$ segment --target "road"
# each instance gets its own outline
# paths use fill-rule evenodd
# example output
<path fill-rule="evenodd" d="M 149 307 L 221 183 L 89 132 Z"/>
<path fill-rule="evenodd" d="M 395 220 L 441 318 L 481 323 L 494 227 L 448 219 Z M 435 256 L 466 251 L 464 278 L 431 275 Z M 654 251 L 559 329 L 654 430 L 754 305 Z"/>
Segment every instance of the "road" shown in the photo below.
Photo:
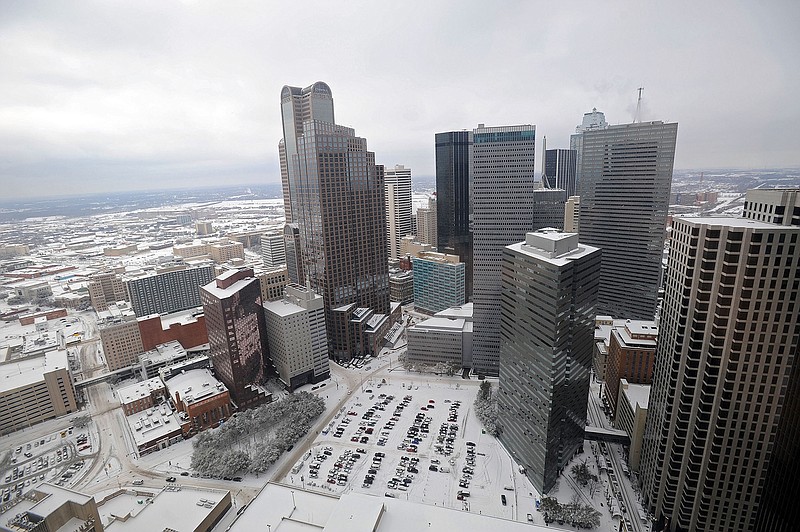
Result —
<path fill-rule="evenodd" d="M 642 524 L 639 518 L 637 510 L 638 496 L 633 490 L 628 480 L 623 474 L 623 465 L 622 458 L 620 454 L 621 446 L 617 444 L 606 444 L 609 450 L 608 454 L 614 474 L 618 482 L 621 501 L 626 507 L 627 513 L 622 514 L 629 519 L 635 532 L 643 532 L 649 529 Z M 613 428 L 603 412 L 599 403 L 600 399 L 592 389 L 589 398 L 588 412 L 591 424 L 598 427 L 605 428 Z"/>

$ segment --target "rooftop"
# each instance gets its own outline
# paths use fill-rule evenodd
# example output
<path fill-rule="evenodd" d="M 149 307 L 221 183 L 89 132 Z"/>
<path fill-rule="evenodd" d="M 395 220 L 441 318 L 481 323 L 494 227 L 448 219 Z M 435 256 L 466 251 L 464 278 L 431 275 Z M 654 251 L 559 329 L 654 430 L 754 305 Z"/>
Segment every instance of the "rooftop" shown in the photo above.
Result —
<path fill-rule="evenodd" d="M 32 385 L 43 380 L 44 374 L 60 369 L 68 369 L 68 359 L 66 350 L 54 350 L 39 356 L 16 359 L 0 364 L 0 390 L 6 391 Z"/>
<path fill-rule="evenodd" d="M 636 410 L 637 405 L 641 408 L 646 410 L 648 407 L 651 385 L 634 384 L 630 384 L 623 379 L 627 384 L 627 388 L 623 383 L 622 387 L 627 398 L 633 410 Z"/>
<path fill-rule="evenodd" d="M 214 377 L 208 369 L 196 369 L 183 372 L 173 377 L 165 382 L 172 396 L 177 391 L 180 395 L 180 399 L 187 403 L 199 401 L 228 391 L 223 384 Z"/>
<path fill-rule="evenodd" d="M 163 489 L 149 489 L 141 486 L 135 490 L 123 490 L 122 494 L 109 498 L 98 509 L 103 523 L 108 532 L 141 531 L 159 531 L 164 530 L 195 531 L 200 525 L 219 504 L 230 504 L 229 492 L 207 488 L 181 487 L 171 486 Z M 131 516 L 123 521 L 126 516 Z"/>
<path fill-rule="evenodd" d="M 700 225 L 707 225 L 720 227 L 743 228 L 749 228 L 763 230 L 777 230 L 800 231 L 800 226 L 786 226 L 743 218 L 728 216 L 720 216 L 718 217 L 675 217 L 673 221 L 683 221 L 691 224 Z"/>
<path fill-rule="evenodd" d="M 454 318 L 434 316 L 411 327 L 419 331 L 425 331 L 434 332 L 438 331 L 459 332 L 464 330 L 465 323 L 465 319 L 461 318 Z"/>
<path fill-rule="evenodd" d="M 153 391 L 162 390 L 165 388 L 164 384 L 158 376 L 147 380 L 119 388 L 118 387 L 117 393 L 121 404 L 127 404 L 145 397 L 149 397 Z"/>
<path fill-rule="evenodd" d="M 263 303 L 264 309 L 280 317 L 285 317 L 303 312 L 306 310 L 285 299 L 281 299 L 274 301 L 268 301 Z"/>
<path fill-rule="evenodd" d="M 457 318 L 472 319 L 473 315 L 473 303 L 471 302 L 462 305 L 448 308 L 435 314 L 435 316 L 440 317 L 448 317 Z"/>

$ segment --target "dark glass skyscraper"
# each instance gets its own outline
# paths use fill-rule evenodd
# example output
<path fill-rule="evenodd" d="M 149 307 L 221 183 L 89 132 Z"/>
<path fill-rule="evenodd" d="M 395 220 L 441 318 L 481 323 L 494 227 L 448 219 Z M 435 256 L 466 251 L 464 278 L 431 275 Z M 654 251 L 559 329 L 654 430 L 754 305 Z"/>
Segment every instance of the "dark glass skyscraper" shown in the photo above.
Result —
<path fill-rule="evenodd" d="M 337 125 L 333 121 L 333 102 L 330 88 L 322 81 L 303 89 L 287 86 L 283 88 L 281 98 L 288 187 L 293 221 L 298 230 L 303 273 L 309 280 L 313 289 L 324 297 L 330 353 L 338 358 L 349 358 L 350 354 L 340 350 L 335 346 L 350 345 L 345 339 L 337 338 L 331 309 L 354 303 L 384 314 L 389 314 L 389 294 L 385 198 L 383 175 L 376 170 L 374 153 L 367 151 L 366 139 L 356 137 L 353 129 Z"/>
<path fill-rule="evenodd" d="M 435 134 L 437 210 L 437 247 L 439 252 L 458 255 L 465 266 L 465 291 L 467 300 L 471 300 L 473 268 L 472 235 L 470 225 L 472 210 L 470 162 L 470 152 L 473 144 L 472 131 L 456 131 Z"/>
<path fill-rule="evenodd" d="M 652 320 L 655 313 L 660 285 L 666 220 L 673 168 L 678 124 L 657 121 L 611 126 L 605 129 L 591 129 L 583 132 L 578 187 L 580 199 L 580 242 L 602 248 L 602 271 L 597 313 L 627 319 Z"/>
<path fill-rule="evenodd" d="M 577 153 L 575 150 L 559 149 L 549 149 L 545 151 L 544 175 L 543 179 L 546 187 L 550 189 L 562 189 L 566 191 L 566 196 L 569 197 L 575 195 L 576 187 L 576 165 Z"/>

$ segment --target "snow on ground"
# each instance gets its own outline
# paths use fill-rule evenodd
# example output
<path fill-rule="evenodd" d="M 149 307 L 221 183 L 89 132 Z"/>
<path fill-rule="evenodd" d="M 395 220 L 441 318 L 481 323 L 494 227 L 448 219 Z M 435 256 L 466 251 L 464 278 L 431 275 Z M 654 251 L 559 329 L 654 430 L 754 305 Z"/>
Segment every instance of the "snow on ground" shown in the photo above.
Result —
<path fill-rule="evenodd" d="M 329 433 L 318 436 L 311 455 L 322 452 L 325 447 L 332 447 L 332 455 L 322 463 L 317 480 L 309 478 L 308 459 L 299 473 L 287 475 L 284 482 L 322 491 L 339 494 L 350 491 L 381 496 L 388 492 L 411 501 L 457 509 L 522 521 L 526 521 L 529 512 L 538 524 L 544 521 L 534 508 L 537 494 L 528 480 L 520 473 L 508 454 L 495 438 L 483 433 L 479 422 L 472 411 L 472 404 L 477 392 L 478 381 L 466 381 L 456 377 L 439 377 L 408 373 L 402 370 L 396 370 L 365 381 L 363 393 L 359 388 L 331 424 Z M 435 451 L 434 446 L 441 426 L 448 423 L 450 401 L 460 401 L 453 455 L 447 457 Z M 327 483 L 328 474 L 337 458 L 348 449 L 354 451 L 362 447 L 368 453 L 356 461 L 345 486 Z M 387 482 L 394 476 L 403 456 L 419 458 L 418 471 L 407 491 L 388 489 Z M 430 432 L 421 439 L 416 453 L 398 449 L 418 412 L 430 419 Z M 468 487 L 471 496 L 464 501 L 457 500 L 462 470 L 466 465 L 466 441 L 476 443 L 476 457 L 474 475 Z M 374 434 L 360 434 L 358 442 L 350 441 L 355 433 L 366 428 L 360 426 L 365 412 L 381 401 L 380 394 L 395 396 L 383 410 L 376 410 Z M 371 487 L 362 487 L 376 451 L 386 455 Z M 384 428 L 405 396 L 412 396 L 411 400 L 391 429 Z M 439 460 L 449 471 L 445 473 L 430 471 L 431 460 Z M 376 444 L 383 432 L 388 439 L 386 446 Z M 334 437 L 334 431 L 341 426 L 345 429 L 342 437 Z M 501 493 L 506 495 L 507 505 L 501 503 Z M 378 386 L 385 377 L 387 384 Z M 361 437 L 369 438 L 363 444 Z"/>

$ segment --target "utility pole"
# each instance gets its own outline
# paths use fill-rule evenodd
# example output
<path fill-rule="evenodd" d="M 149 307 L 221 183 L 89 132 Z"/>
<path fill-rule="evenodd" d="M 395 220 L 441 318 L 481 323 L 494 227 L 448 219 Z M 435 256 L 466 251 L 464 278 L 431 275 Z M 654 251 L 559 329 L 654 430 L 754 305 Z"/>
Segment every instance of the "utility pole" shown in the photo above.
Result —
<path fill-rule="evenodd" d="M 634 123 L 640 123 L 641 121 L 641 113 L 642 93 L 645 87 L 639 87 L 638 90 L 638 98 L 636 112 L 634 118 Z"/>

